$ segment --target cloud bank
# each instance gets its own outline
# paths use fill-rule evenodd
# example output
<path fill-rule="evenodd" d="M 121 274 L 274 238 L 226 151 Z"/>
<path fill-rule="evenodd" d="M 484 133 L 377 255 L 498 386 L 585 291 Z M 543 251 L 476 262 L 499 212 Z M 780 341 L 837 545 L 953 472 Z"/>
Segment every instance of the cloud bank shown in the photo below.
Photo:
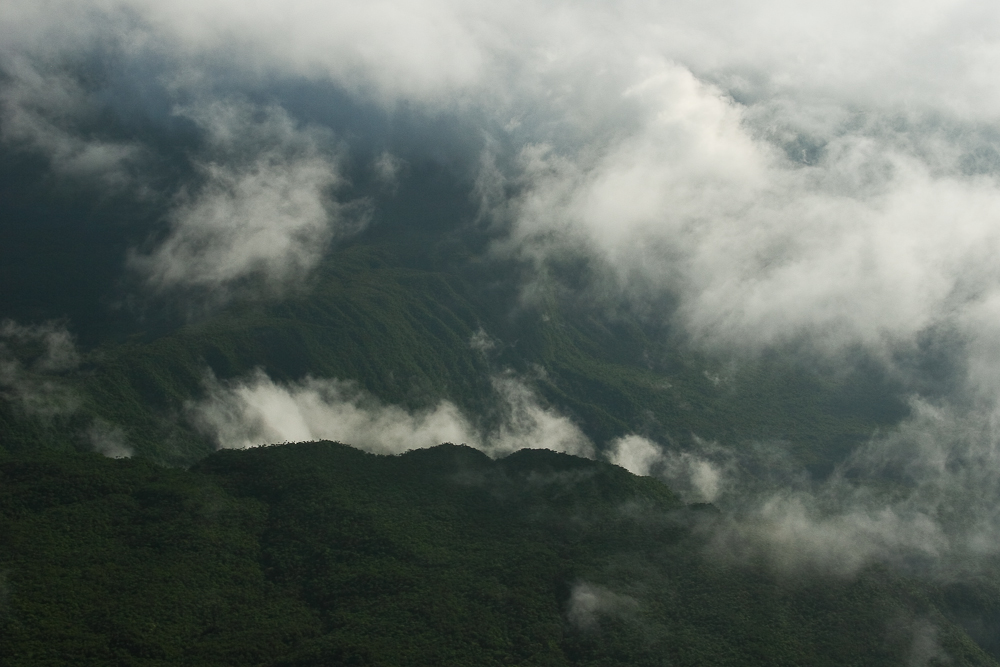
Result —
<path fill-rule="evenodd" d="M 209 381 L 209 397 L 188 407 L 192 420 L 200 430 L 214 438 L 219 448 L 240 448 L 273 443 L 327 440 L 342 442 L 373 453 L 395 454 L 445 443 L 467 444 L 494 456 L 501 456 L 523 448 L 547 449 L 593 458 L 594 446 L 570 419 L 540 404 L 531 389 L 513 375 L 507 374 L 494 378 L 494 389 L 503 409 L 504 418 L 498 428 L 487 431 L 480 429 L 452 403 L 444 400 L 428 410 L 410 411 L 399 406 L 384 404 L 352 383 L 331 379 L 306 378 L 300 382 L 284 385 L 276 383 L 259 370 L 253 377 L 225 384 Z"/>

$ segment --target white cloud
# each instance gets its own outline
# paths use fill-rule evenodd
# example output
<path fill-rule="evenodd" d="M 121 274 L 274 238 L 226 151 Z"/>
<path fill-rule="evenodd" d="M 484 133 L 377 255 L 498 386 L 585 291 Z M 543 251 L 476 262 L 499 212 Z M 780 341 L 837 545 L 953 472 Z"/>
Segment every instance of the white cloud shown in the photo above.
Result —
<path fill-rule="evenodd" d="M 808 336 L 817 346 L 832 351 L 860 343 L 876 350 L 910 343 L 928 328 L 1000 292 L 1000 273 L 991 258 L 1000 250 L 1000 190 L 992 176 L 967 177 L 930 163 L 885 136 L 832 136 L 818 165 L 794 165 L 772 143 L 756 138 L 746 119 L 745 109 L 675 64 L 664 63 L 626 95 L 643 98 L 645 122 L 634 134 L 580 156 L 559 153 L 549 146 L 529 146 L 520 154 L 523 193 L 512 209 L 515 249 L 539 261 L 566 247 L 586 248 L 618 270 L 624 290 L 636 277 L 679 295 L 682 321 L 696 338 L 708 344 L 754 348 Z"/>
<path fill-rule="evenodd" d="M 649 476 L 654 464 L 661 462 L 663 458 L 663 453 L 660 447 L 651 441 L 638 435 L 630 434 L 617 439 L 611 442 L 608 452 L 608 459 L 611 463 L 623 467 L 634 475 Z"/>
<path fill-rule="evenodd" d="M 394 194 L 398 188 L 400 176 L 407 166 L 406 162 L 400 158 L 387 151 L 383 151 L 375 160 L 372 166 L 377 178 L 385 189 Z"/>
<path fill-rule="evenodd" d="M 506 145 L 522 149 L 521 172 L 503 174 L 527 190 L 507 209 L 516 218 L 515 237 L 533 255 L 563 245 L 588 247 L 623 273 L 681 294 L 684 323 L 700 338 L 723 344 L 767 345 L 806 335 L 833 349 L 858 343 L 878 347 L 908 344 L 916 334 L 993 293 L 999 277 L 988 258 L 996 252 L 997 187 L 992 176 L 969 177 L 961 166 L 996 135 L 1000 104 L 990 76 L 1000 58 L 1000 15 L 983 4 L 940 0 L 913 6 L 854 2 L 827 7 L 788 2 L 654 3 L 461 3 L 450 0 L 399 0 L 364 4 L 202 2 L 156 3 L 145 0 L 49 1 L 44 7 L 18 0 L 3 5 L 4 65 L 22 88 L 60 98 L 63 121 L 25 113 L 34 103 L 10 103 L 6 132 L 34 137 L 64 164 L 116 165 L 126 161 L 132 146 L 113 142 L 79 144 L 70 121 L 86 92 L 67 85 L 29 85 L 33 71 L 51 71 L 96 44 L 111 43 L 117 58 L 157 60 L 160 85 L 178 98 L 284 78 L 335 84 L 358 100 L 374 101 L 391 111 L 411 102 L 431 115 L 447 109 L 506 137 Z M 255 271 L 280 276 L 310 267 L 332 211 L 323 194 L 337 182 L 335 162 L 321 152 L 290 154 L 273 146 L 250 159 L 203 160 L 204 186 L 174 211 L 175 236 L 146 265 L 155 283 L 211 284 Z M 996 174 L 1000 161 L 985 159 L 986 171 Z"/>
<path fill-rule="evenodd" d="M 497 431 L 486 435 L 483 443 L 487 451 L 497 455 L 502 455 L 525 448 L 548 449 L 593 459 L 595 453 L 594 446 L 578 427 L 569 419 L 555 410 L 542 406 L 537 397 L 528 385 L 509 372 L 492 377 L 492 385 L 505 411 L 505 418 Z"/>
<path fill-rule="evenodd" d="M 726 485 L 730 483 L 727 478 L 732 466 L 730 462 L 712 459 L 731 459 L 732 455 L 716 443 L 705 441 L 695 436 L 693 440 L 697 447 L 696 451 L 681 451 L 669 450 L 646 438 L 635 434 L 629 434 L 611 441 L 604 455 L 611 463 L 621 466 L 636 475 L 657 477 L 669 485 L 673 491 L 689 502 L 713 502 L 722 494 Z"/>
<path fill-rule="evenodd" d="M 432 408 L 412 412 L 398 406 L 384 404 L 349 382 L 311 378 L 287 386 L 275 383 L 261 371 L 246 380 L 223 385 L 213 381 L 209 385 L 209 395 L 204 401 L 188 406 L 195 425 L 214 438 L 220 448 L 242 448 L 261 444 L 321 440 L 339 441 L 374 453 L 394 454 L 449 442 L 473 446 L 493 456 L 501 456 L 523 448 L 548 449 L 579 455 L 593 455 L 593 446 L 573 423 L 551 409 L 542 407 L 531 390 L 510 374 L 497 378 L 494 387 L 505 414 L 499 429 L 483 433 L 452 402 L 442 401 Z"/>
<path fill-rule="evenodd" d="M 756 452 L 748 445 L 729 450 L 716 446 L 697 453 L 665 453 L 662 477 L 681 492 L 696 487 L 699 465 L 706 462 L 711 469 L 702 493 L 715 489 L 714 501 L 730 517 L 713 526 L 713 540 L 709 552 L 716 556 L 744 561 L 764 557 L 778 572 L 819 571 L 847 577 L 875 562 L 888 563 L 943 577 L 962 576 L 994 562 L 1000 541 L 1000 439 L 997 428 L 999 412 L 990 409 L 962 407 L 913 398 L 912 414 L 896 428 L 875 436 L 861 446 L 826 479 L 811 482 L 807 475 L 766 485 L 748 469 L 778 467 L 783 463 L 774 459 L 782 443 L 760 443 Z"/>
<path fill-rule="evenodd" d="M 445 400 L 430 410 L 411 413 L 397 406 L 382 404 L 350 383 L 333 380 L 308 379 L 290 386 L 277 385 L 261 371 L 245 382 L 230 386 L 212 385 L 209 399 L 191 407 L 196 422 L 202 429 L 212 434 L 221 448 L 239 448 L 270 443 L 328 440 L 343 442 L 376 453 L 399 453 L 412 449 L 431 447 L 445 442 L 466 443 L 476 438 L 474 431 L 455 406 Z"/>
<path fill-rule="evenodd" d="M 149 283 L 160 288 L 175 286 L 221 286 L 252 274 L 261 274 L 277 285 L 301 276 L 316 264 L 332 238 L 354 233 L 366 223 L 363 208 L 345 206 L 332 199 L 332 190 L 341 183 L 334 159 L 321 146 L 330 139 L 317 128 L 299 128 L 281 108 L 258 109 L 246 103 L 216 102 L 178 112 L 193 119 L 207 131 L 210 156 L 198 165 L 205 182 L 192 194 L 184 193 L 171 215 L 171 234 L 149 255 L 132 254 L 130 265 L 148 276 Z"/>

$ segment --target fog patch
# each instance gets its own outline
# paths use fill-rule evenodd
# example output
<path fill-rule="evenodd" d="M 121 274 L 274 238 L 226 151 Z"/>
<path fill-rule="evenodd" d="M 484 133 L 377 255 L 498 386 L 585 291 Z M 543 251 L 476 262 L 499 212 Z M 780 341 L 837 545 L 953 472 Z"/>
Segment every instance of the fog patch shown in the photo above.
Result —
<path fill-rule="evenodd" d="M 82 401 L 76 391 L 67 384 L 63 374 L 73 370 L 79 365 L 80 359 L 71 335 L 64 327 L 51 323 L 27 326 L 6 319 L 0 325 L 0 395 L 19 406 L 28 415 L 46 419 L 75 412 L 80 406 Z"/>
<path fill-rule="evenodd" d="M 207 399 L 188 405 L 189 415 L 196 426 L 215 440 L 219 448 L 244 448 L 263 444 L 323 440 L 339 441 L 373 453 L 394 454 L 449 442 L 467 444 L 494 456 L 501 456 L 523 448 L 542 448 L 580 455 L 593 453 L 593 446 L 576 426 L 553 410 L 539 405 L 531 389 L 512 376 L 497 378 L 494 385 L 504 410 L 502 422 L 496 429 L 485 431 L 478 428 L 451 401 L 443 400 L 428 409 L 411 411 L 395 405 L 386 405 L 353 383 L 332 379 L 307 378 L 291 384 L 278 384 L 259 371 L 245 380 L 227 383 L 209 380 Z"/>
<path fill-rule="evenodd" d="M 939 628 L 927 619 L 919 619 L 911 624 L 912 639 L 907 658 L 907 667 L 925 667 L 932 664 L 951 663 L 951 659 L 941 645 L 938 638 Z"/>
<path fill-rule="evenodd" d="M 814 479 L 804 470 L 795 470 L 784 450 L 790 443 L 744 443 L 725 448 L 703 444 L 687 452 L 664 452 L 649 468 L 687 500 L 709 500 L 723 511 L 722 517 L 709 532 L 708 554 L 732 562 L 768 562 L 777 573 L 824 573 L 847 577 L 876 562 L 913 574 L 948 580 L 986 569 L 1000 552 L 1000 519 L 994 509 L 1000 505 L 1000 442 L 997 413 L 982 405 L 973 408 L 912 398 L 911 415 L 894 429 L 873 435 L 823 479 Z"/>
<path fill-rule="evenodd" d="M 668 452 L 662 458 L 662 465 L 659 475 L 663 480 L 683 497 L 695 502 L 713 502 L 720 496 L 724 479 L 724 471 L 714 462 L 688 451 Z"/>
<path fill-rule="evenodd" d="M 374 161 L 372 166 L 377 179 L 385 190 L 394 195 L 398 188 L 400 176 L 405 171 L 407 164 L 405 160 L 387 151 L 383 151 Z"/>
<path fill-rule="evenodd" d="M 87 430 L 86 435 L 89 442 L 95 451 L 109 458 L 129 458 L 133 456 L 134 450 L 128 443 L 127 438 L 123 430 L 118 426 L 97 417 Z"/>
<path fill-rule="evenodd" d="M 667 449 L 647 438 L 634 434 L 629 434 L 611 441 L 605 454 L 607 460 L 626 469 L 635 475 L 655 477 L 663 481 L 676 493 L 689 502 L 713 502 L 723 493 L 723 485 L 729 482 L 729 468 L 732 464 L 732 455 L 717 444 L 693 437 L 694 448 L 687 450 Z"/>
<path fill-rule="evenodd" d="M 604 587 L 584 582 L 579 582 L 573 587 L 567 606 L 566 616 L 571 624 L 581 630 L 593 630 L 599 627 L 599 622 L 602 617 L 627 615 L 636 611 L 639 606 L 638 601 L 629 596 L 618 594 Z"/>
<path fill-rule="evenodd" d="M 654 464 L 659 463 L 663 458 L 663 453 L 660 447 L 651 441 L 641 436 L 630 434 L 614 440 L 610 444 L 607 457 L 609 462 L 622 467 L 635 475 L 648 477 Z"/>
<path fill-rule="evenodd" d="M 0 325 L 0 339 L 5 339 L 25 345 L 37 345 L 30 365 L 33 370 L 40 372 L 62 372 L 76 368 L 80 362 L 80 357 L 76 349 L 72 335 L 65 327 L 52 323 L 37 325 L 22 325 L 10 320 L 4 320 Z"/>
<path fill-rule="evenodd" d="M 925 571 L 926 566 L 947 555 L 950 545 L 948 536 L 931 516 L 902 507 L 891 505 L 843 505 L 832 511 L 821 506 L 815 497 L 805 494 L 779 494 L 763 498 L 745 498 L 746 507 L 732 515 L 735 520 L 718 526 L 708 551 L 713 557 L 746 562 L 763 559 L 779 574 L 809 573 L 850 577 L 868 565 L 878 562 Z"/>
<path fill-rule="evenodd" d="M 481 327 L 472 334 L 469 340 L 469 346 L 481 354 L 485 355 L 497 347 L 497 341 L 492 337 Z"/>

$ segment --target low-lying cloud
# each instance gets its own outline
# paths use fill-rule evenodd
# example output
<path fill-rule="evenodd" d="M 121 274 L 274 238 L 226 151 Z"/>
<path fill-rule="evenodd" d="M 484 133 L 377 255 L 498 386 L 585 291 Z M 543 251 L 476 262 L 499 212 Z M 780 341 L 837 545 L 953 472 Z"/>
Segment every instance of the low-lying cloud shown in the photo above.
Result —
<path fill-rule="evenodd" d="M 720 463 L 718 459 L 727 460 L 732 456 L 716 443 L 708 443 L 696 437 L 694 441 L 699 447 L 699 451 L 675 451 L 667 449 L 641 435 L 629 434 L 612 441 L 605 455 L 609 462 L 622 467 L 636 475 L 657 477 L 665 482 L 677 493 L 688 502 L 711 502 L 717 499 L 722 491 L 727 471 L 724 463 Z"/>
<path fill-rule="evenodd" d="M 963 174 L 937 142 L 943 137 L 922 135 L 906 140 L 875 127 L 825 136 L 823 154 L 813 165 L 794 161 L 777 145 L 758 136 L 747 108 L 728 97 L 723 90 L 696 79 L 687 68 L 668 62 L 652 65 L 645 77 L 623 93 L 642 108 L 642 123 L 629 135 L 579 155 L 543 143 L 521 149 L 518 199 L 502 203 L 513 225 L 513 237 L 501 246 L 541 262 L 570 247 L 591 252 L 617 271 L 624 291 L 634 282 L 678 295 L 680 321 L 697 340 L 717 348 L 760 348 L 805 338 L 821 350 L 834 351 L 860 344 L 877 351 L 911 345 L 919 335 L 946 320 L 961 326 L 964 314 L 995 300 L 1000 280 L 994 257 L 1000 249 L 1000 190 L 992 176 Z"/>
<path fill-rule="evenodd" d="M 23 57 L 0 59 L 0 76 L 5 81 L 0 93 L 0 141 L 8 147 L 27 149 L 45 155 L 54 172 L 61 176 L 95 182 L 100 188 L 119 191 L 131 188 L 141 192 L 143 184 L 135 179 L 135 172 L 146 156 L 146 151 L 140 143 L 108 136 L 103 137 L 92 129 L 99 122 L 100 104 L 92 99 L 93 93 L 64 71 Z"/>
<path fill-rule="evenodd" d="M 63 325 L 52 322 L 27 326 L 11 320 L 5 320 L 0 323 L 0 398 L 14 405 L 23 415 L 50 425 L 56 420 L 79 416 L 85 405 L 85 397 L 73 383 L 74 375 L 83 360 L 73 336 Z M 92 417 L 86 429 L 76 435 L 94 451 L 111 458 L 127 458 L 134 454 L 122 428 L 100 417 Z"/>
<path fill-rule="evenodd" d="M 96 418 L 88 428 L 86 434 L 89 442 L 95 451 L 109 458 L 129 458 L 134 454 L 134 450 L 130 445 L 123 429 L 100 418 Z"/>
<path fill-rule="evenodd" d="M 566 616 L 573 626 L 586 631 L 598 628 L 602 617 L 625 617 L 636 612 L 639 606 L 638 601 L 630 596 L 618 594 L 605 587 L 585 582 L 579 582 L 573 587 L 567 606 Z"/>
<path fill-rule="evenodd" d="M 593 445 L 569 419 L 542 405 L 529 387 L 510 374 L 494 378 L 494 388 L 504 416 L 498 428 L 483 432 L 450 401 L 444 400 L 430 408 L 412 411 L 399 406 L 384 404 L 352 383 L 333 379 L 307 378 L 299 382 L 281 385 L 260 371 L 247 379 L 227 383 L 209 382 L 209 395 L 205 400 L 189 405 L 189 413 L 196 427 L 214 438 L 219 448 L 240 448 L 273 443 L 325 440 L 339 441 L 373 453 L 396 454 L 449 442 L 467 444 L 496 457 L 524 448 L 546 449 L 591 457 L 595 454 Z"/>
<path fill-rule="evenodd" d="M 932 403 L 914 397 L 910 416 L 895 428 L 874 435 L 824 478 L 815 479 L 786 452 L 788 442 L 746 442 L 729 447 L 695 437 L 687 450 L 669 449 L 639 435 L 628 435 L 611 442 L 604 457 L 636 474 L 652 476 L 664 481 L 687 502 L 713 502 L 723 513 L 709 522 L 707 554 L 727 562 L 766 562 L 778 573 L 820 573 L 848 577 L 875 563 L 888 564 L 919 575 L 951 579 L 990 568 L 1000 554 L 1000 518 L 994 509 L 1000 505 L 1000 445 L 994 412 Z"/>
<path fill-rule="evenodd" d="M 30 326 L 6 320 L 0 323 L 0 396 L 12 402 L 29 415 L 45 419 L 72 413 L 80 406 L 81 400 L 77 392 L 67 385 L 60 375 L 77 367 L 80 359 L 71 335 L 64 327 L 52 323 Z"/>

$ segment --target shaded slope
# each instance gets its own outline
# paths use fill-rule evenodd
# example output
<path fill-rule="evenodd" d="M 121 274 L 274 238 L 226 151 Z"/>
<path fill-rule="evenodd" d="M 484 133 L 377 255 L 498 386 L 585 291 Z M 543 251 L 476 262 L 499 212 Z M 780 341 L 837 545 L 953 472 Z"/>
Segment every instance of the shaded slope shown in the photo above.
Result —
<path fill-rule="evenodd" d="M 704 539 L 719 515 L 683 506 L 664 485 L 612 466 L 545 451 L 523 451 L 496 462 L 467 447 L 445 446 L 384 458 L 330 442 L 219 452 L 189 472 L 86 455 L 53 455 L 0 462 L 0 508 L 5 600 L 0 615 L 0 657 L 7 665 L 86 664 L 456 665 L 461 664 L 895 665 L 910 660 L 916 629 L 931 628 L 952 664 L 995 664 L 915 586 L 881 569 L 868 570 L 853 580 L 820 578 L 809 581 L 777 580 L 758 564 L 724 565 L 706 556 Z"/>
<path fill-rule="evenodd" d="M 79 410 L 42 424 L 0 400 L 0 445 L 14 452 L 43 445 L 65 448 L 90 447 L 84 434 L 93 417 L 121 430 L 137 454 L 173 464 L 189 465 L 212 450 L 212 443 L 193 431 L 186 412 L 187 403 L 204 396 L 206 377 L 244 378 L 259 367 L 279 383 L 309 376 L 353 381 L 385 402 L 416 409 L 447 398 L 487 428 L 500 417 L 491 377 L 509 369 L 534 387 L 540 397 L 574 420 L 598 446 L 626 433 L 637 432 L 674 447 L 687 447 L 693 434 L 736 446 L 751 440 L 789 441 L 798 460 L 821 474 L 853 446 L 906 413 L 892 387 L 874 370 L 845 373 L 839 378 L 778 355 L 731 367 L 688 349 L 661 330 L 626 317 L 610 317 L 553 299 L 528 309 L 517 307 L 518 295 L 492 292 L 487 277 L 401 266 L 400 259 L 387 249 L 360 245 L 332 254 L 305 287 L 268 300 L 236 302 L 183 327 L 108 342 L 88 352 L 80 369 L 56 378 L 79 395 Z M 469 339 L 481 329 L 496 343 L 490 351 L 473 349 Z"/>

